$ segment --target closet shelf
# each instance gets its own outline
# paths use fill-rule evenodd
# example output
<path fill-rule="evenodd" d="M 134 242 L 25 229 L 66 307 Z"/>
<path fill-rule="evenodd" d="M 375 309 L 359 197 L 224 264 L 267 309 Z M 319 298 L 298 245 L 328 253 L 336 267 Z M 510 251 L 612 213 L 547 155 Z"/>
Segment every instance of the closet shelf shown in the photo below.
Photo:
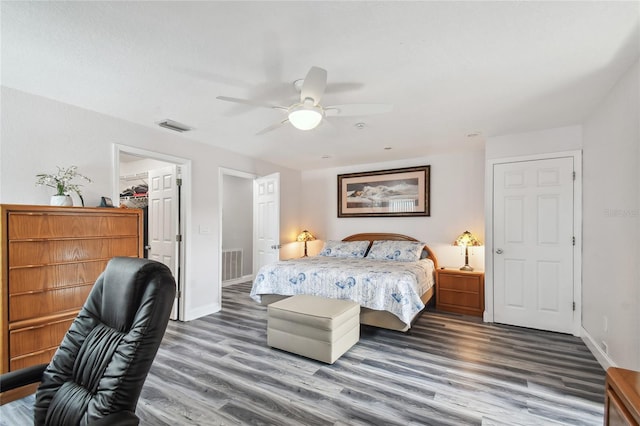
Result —
<path fill-rule="evenodd" d="M 120 176 L 120 180 L 123 181 L 138 181 L 142 180 L 146 182 L 146 179 L 148 179 L 148 172 L 142 172 L 138 173 L 127 175 Z"/>

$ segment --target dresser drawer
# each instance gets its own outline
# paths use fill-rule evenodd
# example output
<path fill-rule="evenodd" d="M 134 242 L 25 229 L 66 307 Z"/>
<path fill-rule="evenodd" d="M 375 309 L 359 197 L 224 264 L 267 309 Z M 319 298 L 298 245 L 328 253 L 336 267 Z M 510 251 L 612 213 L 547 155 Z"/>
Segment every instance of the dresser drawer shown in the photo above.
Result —
<path fill-rule="evenodd" d="M 14 268 L 9 271 L 9 278 L 11 285 L 9 292 L 10 295 L 32 292 L 44 291 L 86 284 L 93 284 L 97 278 L 104 270 L 108 262 L 107 260 L 100 260 L 98 261 L 88 261 L 70 264 L 51 265 L 32 267 Z"/>
<path fill-rule="evenodd" d="M 58 347 L 46 350 L 24 356 L 14 358 L 10 358 L 9 367 L 11 372 L 13 371 L 31 366 L 40 364 L 49 363 L 54 354 Z"/>
<path fill-rule="evenodd" d="M 19 357 L 55 347 L 59 345 L 74 319 L 75 315 L 68 318 L 45 324 L 10 331 L 10 357 L 13 358 Z"/>
<path fill-rule="evenodd" d="M 33 293 L 27 293 L 11 296 L 9 302 L 9 321 L 12 322 L 41 317 L 61 312 L 73 310 L 78 310 L 84 303 L 94 283 L 86 285 L 55 290 Z"/>
<path fill-rule="evenodd" d="M 123 256 L 138 257 L 138 237 L 124 237 L 119 239 L 107 238 L 68 240 L 26 241 L 9 241 L 9 264 L 10 268 L 25 266 L 34 266 L 58 263 L 67 263 L 97 259 L 109 259 L 115 256 Z"/>
<path fill-rule="evenodd" d="M 136 236 L 138 232 L 138 218 L 132 214 L 126 216 L 119 214 L 93 216 L 89 215 L 56 213 L 41 213 L 37 214 L 29 213 L 9 213 L 9 240 L 32 239 L 65 238 L 97 237 L 106 235 L 113 236 Z"/>

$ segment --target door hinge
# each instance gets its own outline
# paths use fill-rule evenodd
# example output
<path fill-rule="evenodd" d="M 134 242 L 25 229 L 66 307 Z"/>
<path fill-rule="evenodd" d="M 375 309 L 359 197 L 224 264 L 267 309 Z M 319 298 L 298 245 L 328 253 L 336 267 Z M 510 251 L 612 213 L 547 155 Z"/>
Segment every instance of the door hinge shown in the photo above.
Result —
<path fill-rule="evenodd" d="M 577 310 L 576 309 L 576 303 L 574 302 L 573 301 L 572 306 L 573 311 Z"/>
<path fill-rule="evenodd" d="M 572 173 L 573 180 L 575 181 L 576 179 L 576 173 L 574 170 Z"/>
<path fill-rule="evenodd" d="M 181 291 L 176 291 L 176 295 L 175 297 L 179 299 L 180 297 L 181 299 Z"/>
<path fill-rule="evenodd" d="M 182 236 L 181 234 L 177 234 L 176 237 L 176 242 L 182 242 Z"/>
<path fill-rule="evenodd" d="M 181 186 L 182 184 L 182 178 L 177 178 L 176 180 L 176 184 L 177 186 Z"/>
<path fill-rule="evenodd" d="M 572 238 L 572 244 L 574 247 L 576 243 L 576 239 L 574 235 Z"/>

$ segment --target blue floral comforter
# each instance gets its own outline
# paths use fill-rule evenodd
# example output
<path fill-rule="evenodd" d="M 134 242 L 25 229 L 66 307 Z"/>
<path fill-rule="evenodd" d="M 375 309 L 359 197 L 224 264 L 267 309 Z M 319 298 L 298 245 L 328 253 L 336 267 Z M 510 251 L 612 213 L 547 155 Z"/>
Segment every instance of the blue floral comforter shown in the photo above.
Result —
<path fill-rule="evenodd" d="M 311 294 L 331 298 L 352 300 L 364 307 L 376 310 L 384 310 L 390 312 L 407 324 L 425 307 L 420 296 L 433 286 L 434 263 L 428 258 L 415 262 L 372 260 L 364 258 L 342 258 L 317 256 L 276 262 L 262 267 L 256 276 L 250 295 L 255 301 L 260 302 L 262 294 L 277 294 L 284 295 Z"/>

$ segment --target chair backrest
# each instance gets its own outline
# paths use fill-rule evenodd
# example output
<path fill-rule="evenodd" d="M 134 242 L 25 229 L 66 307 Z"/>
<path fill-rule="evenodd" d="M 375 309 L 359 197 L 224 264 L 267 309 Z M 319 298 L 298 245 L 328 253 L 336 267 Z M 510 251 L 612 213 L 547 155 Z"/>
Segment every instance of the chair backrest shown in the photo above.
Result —
<path fill-rule="evenodd" d="M 34 422 L 38 425 L 66 425 L 89 424 L 110 414 L 122 412 L 134 412 L 143 385 L 166 329 L 176 290 L 175 281 L 169 269 L 161 263 L 145 259 L 119 257 L 112 259 L 97 280 L 81 310 L 71 326 L 45 372 L 37 392 L 34 413 Z"/>

